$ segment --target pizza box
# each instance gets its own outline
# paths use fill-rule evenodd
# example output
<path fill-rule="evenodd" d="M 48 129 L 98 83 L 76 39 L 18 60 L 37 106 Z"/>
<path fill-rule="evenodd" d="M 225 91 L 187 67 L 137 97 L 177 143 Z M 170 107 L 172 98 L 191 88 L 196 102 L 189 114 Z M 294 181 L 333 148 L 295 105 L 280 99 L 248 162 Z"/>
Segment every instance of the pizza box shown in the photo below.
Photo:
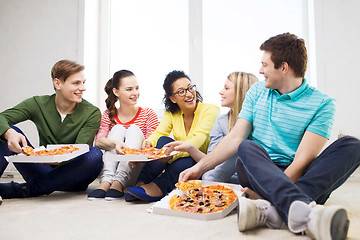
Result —
<path fill-rule="evenodd" d="M 212 213 L 208 213 L 204 214 L 187 212 L 175 210 L 169 208 L 169 202 L 172 196 L 176 194 L 182 196 L 186 196 L 180 189 L 176 188 L 175 189 L 159 201 L 154 204 L 149 211 L 155 214 L 175 216 L 203 220 L 214 220 L 223 218 L 229 214 L 233 210 L 238 206 L 238 199 L 234 202 L 227 208 L 221 211 L 216 212 Z M 243 193 L 241 192 L 242 186 L 234 184 L 217 182 L 202 181 L 202 186 L 206 186 L 220 184 L 227 186 L 233 189 L 239 198 Z"/>
<path fill-rule="evenodd" d="M 153 159 L 148 159 L 146 155 L 126 155 L 116 154 L 114 150 L 110 150 L 112 151 L 106 151 L 103 157 L 103 160 L 106 161 L 123 161 L 140 162 L 144 162 L 162 159 L 163 158 Z M 177 154 L 178 152 L 176 151 L 172 151 L 169 156 L 172 156 Z"/>
<path fill-rule="evenodd" d="M 47 145 L 47 148 L 43 146 L 34 149 L 35 151 L 44 150 L 46 149 L 49 150 L 59 148 L 65 146 L 72 145 L 80 149 L 70 153 L 61 155 L 45 156 L 28 156 L 22 153 L 16 154 L 18 155 L 7 156 L 5 157 L 8 162 L 21 163 L 57 163 L 69 160 L 81 155 L 89 151 L 89 147 L 88 144 L 60 144 L 56 145 Z"/>

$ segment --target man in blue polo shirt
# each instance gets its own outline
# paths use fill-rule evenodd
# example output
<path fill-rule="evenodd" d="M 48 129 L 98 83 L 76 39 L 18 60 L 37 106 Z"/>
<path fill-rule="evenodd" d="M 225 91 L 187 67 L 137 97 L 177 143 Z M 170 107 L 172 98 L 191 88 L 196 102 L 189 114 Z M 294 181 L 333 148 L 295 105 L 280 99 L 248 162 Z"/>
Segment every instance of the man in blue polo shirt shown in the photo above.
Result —
<path fill-rule="evenodd" d="M 286 33 L 272 37 L 263 43 L 260 48 L 263 52 L 262 61 L 260 72 L 265 77 L 265 81 L 254 84 L 247 94 L 236 124 L 232 130 L 217 146 L 211 153 L 202 159 L 195 165 L 180 174 L 179 181 L 183 181 L 200 178 L 202 174 L 224 161 L 237 152 L 237 173 L 244 192 L 246 196 L 239 199 L 238 217 L 238 227 L 241 232 L 261 226 L 267 226 L 271 228 L 281 228 L 285 222 L 293 233 L 303 232 L 315 239 L 346 239 L 349 223 L 345 209 L 338 206 L 322 206 L 333 191 L 337 188 L 356 170 L 360 162 L 360 141 L 353 137 L 347 136 L 337 140 L 320 153 L 329 138 L 334 119 L 335 109 L 334 99 L 309 86 L 304 77 L 307 64 L 307 55 L 304 40 L 290 33 Z"/>

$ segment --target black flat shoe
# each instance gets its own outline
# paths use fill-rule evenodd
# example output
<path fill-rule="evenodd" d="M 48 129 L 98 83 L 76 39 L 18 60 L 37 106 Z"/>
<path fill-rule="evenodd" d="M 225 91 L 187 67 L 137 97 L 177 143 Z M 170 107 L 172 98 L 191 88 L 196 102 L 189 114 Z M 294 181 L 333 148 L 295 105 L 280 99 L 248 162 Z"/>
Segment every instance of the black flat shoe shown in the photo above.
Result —
<path fill-rule="evenodd" d="M 26 188 L 26 183 L 22 183 L 20 184 L 12 181 L 9 183 L 0 183 L 0 197 L 1 195 L 3 199 L 20 198 L 25 198 L 29 196 L 28 190 Z"/>
<path fill-rule="evenodd" d="M 105 198 L 106 192 L 102 189 L 97 189 L 95 190 L 90 193 L 89 194 L 87 197 L 88 200 L 100 200 Z"/>
<path fill-rule="evenodd" d="M 105 199 L 105 200 L 109 200 L 110 201 L 114 200 L 118 200 L 122 198 L 124 196 L 124 192 L 123 191 L 119 191 L 115 189 L 110 189 L 106 192 Z"/>

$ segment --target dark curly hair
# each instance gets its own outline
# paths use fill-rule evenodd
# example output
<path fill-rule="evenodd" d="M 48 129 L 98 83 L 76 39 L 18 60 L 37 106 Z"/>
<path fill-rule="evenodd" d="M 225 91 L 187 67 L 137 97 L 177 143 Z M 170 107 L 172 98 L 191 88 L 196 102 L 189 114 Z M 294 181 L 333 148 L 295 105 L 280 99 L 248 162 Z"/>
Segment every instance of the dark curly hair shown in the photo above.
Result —
<path fill-rule="evenodd" d="M 306 72 L 307 64 L 307 52 L 304 40 L 300 38 L 293 34 L 288 33 L 284 33 L 270 38 L 260 45 L 260 50 L 267 51 L 271 53 L 271 59 L 274 63 L 274 68 L 277 69 L 280 67 L 283 62 L 287 62 L 289 66 L 294 70 L 295 77 L 304 77 Z"/>
<path fill-rule="evenodd" d="M 169 97 L 173 95 L 173 83 L 177 80 L 181 78 L 187 78 L 191 83 L 191 80 L 188 75 L 186 75 L 183 71 L 179 71 L 175 70 L 173 71 L 168 73 L 164 81 L 163 86 L 165 93 L 163 100 L 165 106 L 165 110 L 172 112 L 170 113 L 175 113 L 180 110 L 179 106 L 171 101 Z M 204 100 L 203 99 L 200 93 L 196 90 L 196 100 L 197 102 L 201 102 Z"/>
<path fill-rule="evenodd" d="M 125 70 L 121 70 L 116 72 L 115 72 L 112 78 L 108 80 L 107 84 L 106 84 L 104 89 L 108 96 L 106 100 L 105 99 L 106 106 L 109 111 L 109 117 L 111 122 L 115 124 L 115 122 L 114 118 L 117 112 L 117 108 L 116 108 L 115 104 L 118 100 L 117 96 L 113 93 L 113 88 L 114 88 L 118 89 L 121 83 L 121 79 L 131 76 L 135 76 L 131 71 Z"/>

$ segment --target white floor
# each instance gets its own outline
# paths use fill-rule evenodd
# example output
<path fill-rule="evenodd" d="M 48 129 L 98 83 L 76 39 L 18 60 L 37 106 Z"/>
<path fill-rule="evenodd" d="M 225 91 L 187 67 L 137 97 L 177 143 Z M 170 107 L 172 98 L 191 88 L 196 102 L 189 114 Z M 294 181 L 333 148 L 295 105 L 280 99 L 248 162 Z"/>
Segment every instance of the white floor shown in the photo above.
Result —
<path fill-rule="evenodd" d="M 104 200 L 98 201 L 90 201 L 86 199 L 87 194 L 97 186 L 97 182 L 93 182 L 86 192 L 72 193 L 56 192 L 50 195 L 36 198 L 3 200 L 0 210 L 0 240 L 45 239 L 107 239 L 118 239 L 122 240 L 145 239 L 223 239 L 229 240 L 234 239 L 284 239 L 288 240 L 297 239 L 310 239 L 305 236 L 295 235 L 287 230 L 274 230 L 263 228 L 241 233 L 237 230 L 236 210 L 224 218 L 219 220 L 205 221 L 176 217 L 151 214 L 145 210 L 153 204 L 139 203 L 129 203 L 122 200 L 109 202 Z M 351 223 L 347 239 L 360 239 L 360 177 L 356 176 L 352 177 L 340 188 L 334 192 L 326 205 L 342 205 L 347 209 Z M 8 182 L 14 179 L 1 178 L 0 182 Z M 15 181 L 20 181 L 16 177 Z"/>

